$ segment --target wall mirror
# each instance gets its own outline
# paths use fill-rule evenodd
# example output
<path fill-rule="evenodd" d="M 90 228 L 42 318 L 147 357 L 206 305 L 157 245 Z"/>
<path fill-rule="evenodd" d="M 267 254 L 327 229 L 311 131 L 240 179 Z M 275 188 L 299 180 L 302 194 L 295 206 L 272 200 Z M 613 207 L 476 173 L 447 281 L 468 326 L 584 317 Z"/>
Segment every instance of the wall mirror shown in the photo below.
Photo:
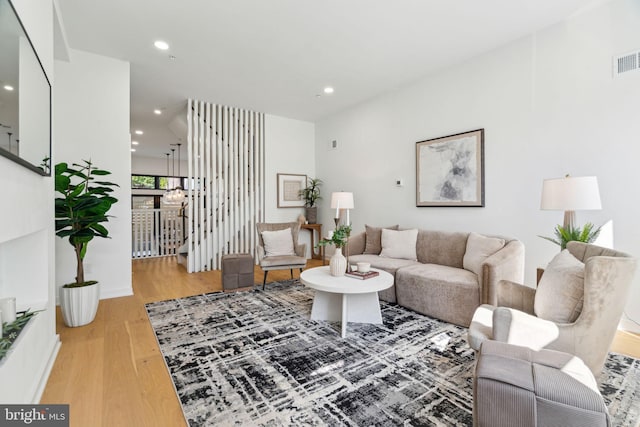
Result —
<path fill-rule="evenodd" d="M 51 86 L 32 44 L 10 0 L 0 0 L 0 155 L 12 160 L 35 172 L 46 176 L 50 176 L 51 148 Z"/>

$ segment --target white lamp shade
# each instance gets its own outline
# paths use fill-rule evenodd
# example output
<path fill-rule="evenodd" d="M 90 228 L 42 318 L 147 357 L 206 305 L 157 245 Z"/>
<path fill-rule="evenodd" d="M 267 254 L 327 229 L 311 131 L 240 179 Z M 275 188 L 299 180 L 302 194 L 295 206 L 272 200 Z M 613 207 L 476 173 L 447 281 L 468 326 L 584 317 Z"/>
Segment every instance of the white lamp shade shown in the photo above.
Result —
<path fill-rule="evenodd" d="M 595 176 L 581 177 L 569 177 L 544 180 L 543 184 L 541 202 L 541 210 L 548 210 L 575 211 L 580 210 L 597 210 L 602 208 L 597 179 Z"/>
<path fill-rule="evenodd" d="M 331 198 L 331 209 L 353 209 L 354 207 L 353 192 L 333 192 Z"/>

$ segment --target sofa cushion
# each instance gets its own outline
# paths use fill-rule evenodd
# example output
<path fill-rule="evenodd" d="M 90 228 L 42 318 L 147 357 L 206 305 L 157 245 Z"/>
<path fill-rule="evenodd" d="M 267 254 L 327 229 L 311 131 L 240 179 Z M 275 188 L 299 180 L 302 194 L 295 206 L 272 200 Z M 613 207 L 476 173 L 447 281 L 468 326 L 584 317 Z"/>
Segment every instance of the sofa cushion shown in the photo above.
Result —
<path fill-rule="evenodd" d="M 569 251 L 565 249 L 555 256 L 544 271 L 535 295 L 534 306 L 534 312 L 540 318 L 558 323 L 573 323 L 578 317 L 582 310 L 584 295 L 584 264 L 572 255 Z"/>
<path fill-rule="evenodd" d="M 295 256 L 292 233 L 292 229 L 290 228 L 273 231 L 262 231 L 262 238 L 265 244 L 265 252 L 267 257 L 274 256 L 289 256 L 287 255 Z"/>
<path fill-rule="evenodd" d="M 417 260 L 416 251 L 416 245 L 418 230 L 416 229 L 412 229 L 399 231 L 383 229 L 381 239 L 382 249 L 379 256 L 383 257 L 405 259 L 416 261 Z"/>
<path fill-rule="evenodd" d="M 480 277 L 481 273 L 482 265 L 486 259 L 501 249 L 505 246 L 505 239 L 485 236 L 473 232 L 468 235 L 466 250 L 463 260 L 463 265 L 464 269 L 473 272 Z"/>
<path fill-rule="evenodd" d="M 423 314 L 441 319 L 450 323 L 468 327 L 475 310 L 479 305 L 479 296 L 478 277 L 473 273 L 463 269 L 433 264 L 425 264 L 417 263 L 411 266 L 403 267 L 396 272 L 396 291 L 398 304 Z"/>
<path fill-rule="evenodd" d="M 372 254 L 379 255 L 382 249 L 381 242 L 381 236 L 383 228 L 391 230 L 398 230 L 399 225 L 395 225 L 386 227 L 373 227 L 365 224 L 365 245 L 364 254 Z"/>
<path fill-rule="evenodd" d="M 416 249 L 418 261 L 427 264 L 435 264 L 458 268 L 463 268 L 463 258 L 466 248 L 468 233 L 464 232 L 455 232 L 424 230 L 420 230 L 417 237 Z"/>

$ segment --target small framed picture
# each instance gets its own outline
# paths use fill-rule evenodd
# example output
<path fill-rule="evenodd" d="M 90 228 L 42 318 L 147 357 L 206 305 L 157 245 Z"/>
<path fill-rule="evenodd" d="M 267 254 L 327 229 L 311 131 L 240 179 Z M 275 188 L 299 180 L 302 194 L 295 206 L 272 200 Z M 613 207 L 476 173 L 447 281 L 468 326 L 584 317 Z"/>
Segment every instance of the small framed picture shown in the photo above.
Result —
<path fill-rule="evenodd" d="M 304 207 L 304 200 L 301 195 L 301 191 L 306 187 L 307 175 L 277 173 L 277 199 L 278 197 L 277 206 L 279 208 L 291 208 Z"/>
<path fill-rule="evenodd" d="M 472 131 L 423 141 L 416 143 L 416 206 L 445 206 L 484 207 L 484 128 Z"/>

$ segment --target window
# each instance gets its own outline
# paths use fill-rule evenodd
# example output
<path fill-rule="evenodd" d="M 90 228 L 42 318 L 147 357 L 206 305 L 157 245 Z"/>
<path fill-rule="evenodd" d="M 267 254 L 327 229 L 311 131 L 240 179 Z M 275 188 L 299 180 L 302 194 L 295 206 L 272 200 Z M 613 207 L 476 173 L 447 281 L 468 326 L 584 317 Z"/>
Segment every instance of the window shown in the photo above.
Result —
<path fill-rule="evenodd" d="M 184 190 L 186 182 L 186 178 L 182 177 L 172 177 L 149 175 L 132 175 L 131 177 L 132 189 L 150 189 L 161 190 L 172 189 L 181 186 Z"/>
<path fill-rule="evenodd" d="M 154 176 L 136 175 L 132 175 L 131 180 L 131 189 L 156 189 L 156 177 Z"/>

